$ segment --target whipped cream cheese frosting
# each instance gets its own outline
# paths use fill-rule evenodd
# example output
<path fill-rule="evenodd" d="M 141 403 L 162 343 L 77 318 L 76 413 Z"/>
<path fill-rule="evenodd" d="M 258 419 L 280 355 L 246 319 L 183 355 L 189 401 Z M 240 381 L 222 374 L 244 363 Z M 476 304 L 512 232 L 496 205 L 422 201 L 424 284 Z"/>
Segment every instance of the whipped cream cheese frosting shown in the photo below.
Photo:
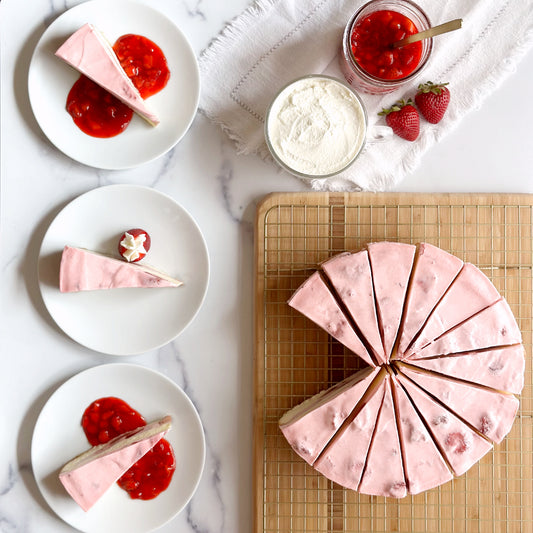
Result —
<path fill-rule="evenodd" d="M 363 108 L 356 95 L 342 83 L 331 78 L 317 76 L 300 79 L 284 89 L 276 98 L 269 111 L 267 122 L 267 137 L 273 151 L 280 161 L 295 172 L 312 176 L 329 175 L 340 171 L 350 164 L 358 154 L 364 142 L 366 131 L 366 118 Z"/>

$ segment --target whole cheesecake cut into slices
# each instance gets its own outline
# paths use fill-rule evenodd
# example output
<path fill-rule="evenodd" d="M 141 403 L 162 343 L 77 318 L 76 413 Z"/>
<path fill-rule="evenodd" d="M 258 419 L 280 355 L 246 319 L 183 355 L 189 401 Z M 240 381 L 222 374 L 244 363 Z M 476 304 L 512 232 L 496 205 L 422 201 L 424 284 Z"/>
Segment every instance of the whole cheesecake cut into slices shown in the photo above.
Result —
<path fill-rule="evenodd" d="M 128 470 L 163 438 L 170 429 L 172 421 L 170 415 L 161 419 L 118 436 L 106 443 L 95 446 L 71 460 L 62 468 L 59 474 L 59 479 L 69 494 L 84 511 L 88 511 L 123 474 Z"/>
<path fill-rule="evenodd" d="M 121 288 L 144 288 L 177 287 L 183 284 L 180 280 L 171 277 L 151 267 L 134 263 L 129 263 L 81 248 L 65 246 L 60 264 L 59 287 L 61 292 L 72 292 Z"/>
<path fill-rule="evenodd" d="M 503 298 L 481 311 L 450 330 L 422 349 L 414 353 L 407 361 L 435 356 L 508 345 L 520 344 L 522 340 L 521 333 L 513 314 L 506 301 Z"/>
<path fill-rule="evenodd" d="M 493 442 L 500 443 L 510 430 L 513 424 L 519 405 L 518 399 L 512 395 L 484 388 L 450 378 L 429 373 L 402 365 L 401 372 L 442 403 L 449 409 L 468 423 L 480 433 Z"/>
<path fill-rule="evenodd" d="M 92 25 L 87 23 L 68 38 L 60 48 L 56 51 L 55 55 L 63 60 L 78 71 L 115 96 L 152 125 L 157 125 L 160 121 L 158 117 L 145 102 L 132 82 L 125 72 L 111 46 L 104 36 Z"/>
<path fill-rule="evenodd" d="M 334 296 L 322 278 L 321 274 L 317 271 L 310 276 L 296 291 L 288 301 L 289 305 L 314 322 L 370 365 L 376 366 L 363 343 L 350 323 L 348 318 L 339 306 Z"/>
<path fill-rule="evenodd" d="M 312 465 L 329 441 L 352 412 L 367 390 L 380 369 L 367 367 L 332 387 L 313 396 L 284 414 L 279 422 L 280 429 L 295 452 L 307 462 Z"/>
<path fill-rule="evenodd" d="M 390 358 L 396 339 L 402 317 L 404 302 L 406 295 L 416 250 L 415 246 L 403 243 L 387 242 L 378 242 L 368 244 L 368 250 L 371 267 L 379 321 L 385 354 L 386 362 Z"/>
<path fill-rule="evenodd" d="M 380 334 L 375 303 L 375 298 L 369 260 L 367 250 L 356 253 L 343 253 L 335 256 L 322 264 L 322 268 L 340 299 L 346 307 L 361 334 L 361 337 L 365 339 L 376 360 L 381 364 L 386 362 L 385 356 Z"/>
<path fill-rule="evenodd" d="M 522 344 L 507 347 L 461 353 L 423 359 L 410 359 L 409 364 L 444 375 L 461 379 L 502 391 L 516 394 L 520 394 L 524 385 L 525 359 L 524 355 L 525 351 Z"/>
<path fill-rule="evenodd" d="M 391 381 L 396 410 L 396 421 L 399 430 L 404 469 L 408 492 L 412 494 L 418 494 L 447 482 L 453 478 L 452 474 L 435 443 L 431 435 L 421 419 L 406 393 L 393 376 Z"/>
<path fill-rule="evenodd" d="M 400 358 L 410 343 L 421 328 L 435 306 L 445 293 L 463 266 L 463 261 L 455 256 L 435 246 L 425 243 L 419 243 L 414 268 L 406 301 L 398 345 L 396 358 Z"/>

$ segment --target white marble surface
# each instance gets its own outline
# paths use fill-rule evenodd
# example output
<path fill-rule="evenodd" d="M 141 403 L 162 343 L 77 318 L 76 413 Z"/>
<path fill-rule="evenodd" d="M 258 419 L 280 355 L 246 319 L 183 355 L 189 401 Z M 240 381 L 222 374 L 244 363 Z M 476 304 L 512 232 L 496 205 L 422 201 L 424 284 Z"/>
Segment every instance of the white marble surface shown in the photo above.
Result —
<path fill-rule="evenodd" d="M 47 140 L 34 119 L 28 102 L 27 77 L 31 53 L 43 31 L 58 14 L 80 2 L 52 0 L 2 0 L 0 4 L 1 74 L 1 183 L 0 390 L 0 457 L 0 533 L 46 533 L 72 530 L 54 515 L 41 496 L 33 478 L 30 460 L 31 435 L 39 411 L 60 383 L 84 368 L 117 361 L 115 357 L 95 353 L 74 343 L 58 329 L 43 306 L 37 283 L 36 268 L 39 246 L 49 223 L 63 206 L 78 195 L 99 186 L 115 183 L 147 185 L 171 195 L 193 215 L 205 235 L 211 259 L 211 282 L 205 302 L 194 322 L 172 343 L 154 352 L 119 359 L 158 369 L 182 386 L 195 404 L 204 423 L 207 441 L 206 467 L 198 490 L 188 507 L 160 532 L 241 533 L 251 531 L 252 390 L 253 222 L 256 203 L 269 191 L 307 191 L 307 185 L 253 156 L 238 156 L 227 137 L 199 114 L 187 135 L 171 152 L 153 162 L 128 171 L 100 171 L 76 163 L 57 151 Z M 420 167 L 396 188 L 402 191 L 447 192 L 533 192 L 533 146 L 530 128 L 533 114 L 525 96 L 533 90 L 533 53 L 529 53 L 514 74 L 478 109 L 465 117 L 457 129 L 426 155 Z M 248 0 L 153 0 L 148 2 L 172 18 L 187 36 L 198 55 L 227 22 L 248 6 Z"/>

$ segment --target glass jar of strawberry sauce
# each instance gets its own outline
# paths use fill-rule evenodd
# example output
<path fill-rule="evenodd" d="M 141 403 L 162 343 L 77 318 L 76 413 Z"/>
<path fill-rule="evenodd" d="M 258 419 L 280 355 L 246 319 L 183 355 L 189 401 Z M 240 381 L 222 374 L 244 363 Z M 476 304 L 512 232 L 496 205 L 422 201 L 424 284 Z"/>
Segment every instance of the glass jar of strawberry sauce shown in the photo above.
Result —
<path fill-rule="evenodd" d="M 433 42 L 431 38 L 397 48 L 392 48 L 392 43 L 418 32 L 428 29 L 430 25 L 429 18 L 419 6 L 409 0 L 372 0 L 360 8 L 349 21 L 344 31 L 342 51 L 340 57 L 341 68 L 348 83 L 357 89 L 371 94 L 382 94 L 391 92 L 415 78 L 423 69 L 427 63 L 431 54 Z"/>

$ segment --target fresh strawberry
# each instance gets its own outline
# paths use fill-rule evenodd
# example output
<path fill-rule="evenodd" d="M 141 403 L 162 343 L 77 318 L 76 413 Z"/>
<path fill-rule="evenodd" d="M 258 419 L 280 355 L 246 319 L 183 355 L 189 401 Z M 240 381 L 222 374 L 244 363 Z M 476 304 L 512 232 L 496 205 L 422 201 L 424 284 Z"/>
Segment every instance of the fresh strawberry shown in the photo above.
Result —
<path fill-rule="evenodd" d="M 136 262 L 144 258 L 146 254 L 149 250 L 151 245 L 151 240 L 149 234 L 145 231 L 136 227 L 135 229 L 131 229 L 123 233 L 119 240 L 118 249 L 121 256 L 128 262 Z"/>
<path fill-rule="evenodd" d="M 435 124 L 439 122 L 444 116 L 450 100 L 450 91 L 446 86 L 448 83 L 435 84 L 431 82 L 418 85 L 418 91 L 415 97 L 415 102 L 420 112 L 428 122 Z"/>
<path fill-rule="evenodd" d="M 401 100 L 395 104 L 390 108 L 382 110 L 378 115 L 385 115 L 387 124 L 391 127 L 394 133 L 400 137 L 409 141 L 415 141 L 419 134 L 420 126 L 419 115 L 410 98 L 407 102 Z"/>

